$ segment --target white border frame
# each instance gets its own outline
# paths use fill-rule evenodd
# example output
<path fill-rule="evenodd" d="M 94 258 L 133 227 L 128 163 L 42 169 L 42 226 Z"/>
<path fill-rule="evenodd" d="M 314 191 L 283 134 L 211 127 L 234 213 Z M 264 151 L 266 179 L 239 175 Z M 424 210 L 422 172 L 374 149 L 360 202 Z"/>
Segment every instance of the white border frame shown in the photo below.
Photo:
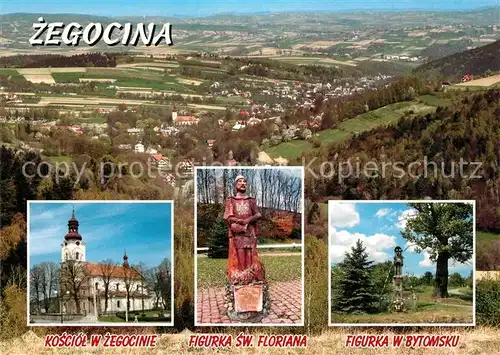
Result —
<path fill-rule="evenodd" d="M 222 166 L 206 166 L 202 167 L 196 166 L 194 173 L 194 260 L 194 327 L 208 326 L 231 327 L 265 327 L 269 326 L 276 327 L 303 327 L 305 323 L 305 263 L 304 218 L 305 208 L 304 191 L 305 187 L 304 172 L 305 170 L 303 166 L 238 166 L 234 167 Z M 301 280 L 302 295 L 301 310 L 301 323 L 224 323 L 197 323 L 198 307 L 197 266 L 197 171 L 202 169 L 251 170 L 261 170 L 265 169 L 282 170 L 300 170 L 301 174 L 301 196 L 302 200 L 301 207 L 302 211 L 301 216 L 301 271 L 302 275 Z"/>
<path fill-rule="evenodd" d="M 70 327 L 74 326 L 83 327 L 152 327 L 159 326 L 170 327 L 174 326 L 174 320 L 175 310 L 174 305 L 175 293 L 174 286 L 175 280 L 174 275 L 174 268 L 175 264 L 174 255 L 174 224 L 175 220 L 174 207 L 174 200 L 28 200 L 27 203 L 27 298 L 27 326 L 30 327 L 34 326 L 39 327 Z M 30 287 L 30 237 L 31 231 L 30 218 L 31 210 L 30 208 L 31 204 L 99 204 L 115 204 L 119 203 L 126 204 L 148 204 L 152 203 L 159 204 L 171 204 L 171 249 L 170 253 L 171 269 L 171 320 L 169 323 L 161 322 L 152 322 L 136 323 L 130 322 L 116 323 L 112 322 L 90 323 L 71 323 L 71 321 L 63 323 L 30 323 L 30 299 L 29 295 Z"/>
<path fill-rule="evenodd" d="M 333 327 L 399 327 L 408 326 L 431 327 L 465 327 L 476 326 L 476 272 L 475 268 L 476 264 L 476 200 L 329 200 L 328 203 L 328 326 Z M 330 206 L 341 203 L 368 204 L 366 203 L 380 204 L 397 203 L 401 204 L 414 203 L 469 203 L 473 205 L 473 244 L 472 267 L 473 293 L 473 305 L 472 307 L 473 323 L 332 323 L 331 300 L 331 244 L 330 225 L 331 221 L 330 214 Z"/>

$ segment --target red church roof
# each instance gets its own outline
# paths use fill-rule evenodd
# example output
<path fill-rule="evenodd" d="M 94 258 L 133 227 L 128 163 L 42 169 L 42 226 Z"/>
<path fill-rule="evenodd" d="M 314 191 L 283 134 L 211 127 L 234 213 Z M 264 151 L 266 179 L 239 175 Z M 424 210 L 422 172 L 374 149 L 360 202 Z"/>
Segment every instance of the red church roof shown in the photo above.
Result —
<path fill-rule="evenodd" d="M 89 276 L 106 276 L 110 275 L 115 278 L 125 278 L 137 280 L 142 278 L 136 270 L 132 268 L 128 268 L 118 265 L 112 265 L 93 263 L 85 263 L 85 273 Z"/>

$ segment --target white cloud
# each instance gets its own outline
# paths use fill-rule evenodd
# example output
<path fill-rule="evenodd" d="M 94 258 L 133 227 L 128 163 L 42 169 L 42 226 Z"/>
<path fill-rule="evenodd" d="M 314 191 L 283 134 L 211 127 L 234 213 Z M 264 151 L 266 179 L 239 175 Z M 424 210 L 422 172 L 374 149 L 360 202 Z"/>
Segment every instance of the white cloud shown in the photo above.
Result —
<path fill-rule="evenodd" d="M 353 227 L 360 223 L 360 217 L 358 212 L 356 211 L 354 203 L 342 203 L 330 202 L 329 209 L 330 219 L 331 223 L 331 227 Z"/>
<path fill-rule="evenodd" d="M 398 216 L 398 221 L 396 225 L 398 228 L 403 229 L 406 227 L 407 221 L 411 219 L 417 215 L 417 211 L 414 209 L 408 209 L 404 211 Z"/>
<path fill-rule="evenodd" d="M 380 218 L 381 217 L 383 217 L 387 215 L 391 212 L 391 209 L 385 208 L 383 209 L 379 209 L 376 214 L 376 216 Z"/>
<path fill-rule="evenodd" d="M 430 260 L 430 253 L 427 251 L 423 251 L 422 256 L 423 254 L 424 258 L 423 260 L 419 262 L 419 266 L 422 267 L 431 267 L 435 265 L 435 263 L 434 262 Z"/>
<path fill-rule="evenodd" d="M 362 242 L 368 254 L 369 260 L 376 262 L 381 262 L 391 259 L 391 254 L 387 250 L 396 247 L 396 237 L 379 233 L 369 236 L 359 233 L 351 233 L 345 230 L 337 231 L 335 228 L 331 227 L 330 232 L 330 258 L 332 262 L 337 263 L 343 260 L 346 252 L 350 252 L 351 248 L 355 245 L 358 239 Z"/>

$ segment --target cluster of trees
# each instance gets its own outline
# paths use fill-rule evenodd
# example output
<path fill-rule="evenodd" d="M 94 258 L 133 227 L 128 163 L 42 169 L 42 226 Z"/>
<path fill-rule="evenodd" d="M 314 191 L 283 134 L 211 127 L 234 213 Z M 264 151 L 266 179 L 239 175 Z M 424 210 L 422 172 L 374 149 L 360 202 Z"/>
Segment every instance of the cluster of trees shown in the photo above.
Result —
<path fill-rule="evenodd" d="M 297 212 L 301 212 L 302 192 L 301 179 L 299 175 L 291 175 L 288 170 L 265 169 L 202 169 L 197 173 L 198 202 L 204 204 L 223 204 L 227 197 L 234 195 L 234 182 L 236 177 L 241 174 L 245 177 L 248 183 L 246 192 L 248 195 L 256 198 L 258 206 L 264 208 Z"/>
<path fill-rule="evenodd" d="M 31 302 L 34 302 L 36 312 L 40 313 L 43 308 L 45 313 L 51 312 L 57 312 L 57 309 L 54 309 L 54 303 L 51 297 L 57 297 L 57 295 L 60 291 L 60 272 L 59 265 L 54 262 L 44 262 L 34 266 L 30 271 L 30 292 Z"/>
<path fill-rule="evenodd" d="M 459 81 L 465 74 L 480 75 L 489 70 L 496 72 L 500 70 L 500 64 L 498 60 L 498 54 L 500 51 L 500 39 L 495 42 L 475 48 L 468 51 L 454 54 L 425 64 L 415 70 L 415 74 L 431 77 Z"/>
<path fill-rule="evenodd" d="M 116 58 L 121 54 L 113 53 L 103 53 L 97 52 L 95 53 L 88 53 L 69 56 L 54 54 L 28 55 L 20 55 L 4 57 L 0 58 L 0 66 L 7 67 L 33 68 L 42 67 L 116 67 Z"/>
<path fill-rule="evenodd" d="M 429 46 L 420 52 L 420 56 L 426 58 L 430 61 L 438 60 L 438 59 L 458 53 L 463 52 L 473 45 L 473 41 L 470 39 L 460 39 L 462 40 L 453 41 L 443 44 L 436 43 Z"/>
<path fill-rule="evenodd" d="M 309 65 L 299 66 L 269 59 L 258 59 L 238 58 L 234 60 L 233 68 L 228 70 L 229 74 L 234 75 L 241 73 L 273 79 L 286 80 L 292 80 L 306 82 L 310 82 L 312 77 L 316 81 L 325 83 L 330 82 L 335 79 L 339 79 L 346 76 L 356 76 L 356 70 L 317 65 L 318 66 Z M 241 72 L 237 67 L 246 66 Z M 362 73 L 357 73 L 359 77 Z"/>
<path fill-rule="evenodd" d="M 228 231 L 228 227 L 222 217 L 224 210 L 224 205 L 214 205 L 210 206 L 204 205 L 198 205 L 197 224 L 197 247 L 207 246 L 209 249 L 208 256 L 212 258 L 227 258 L 229 246 Z M 300 243 L 301 237 L 301 215 L 292 213 L 278 213 L 272 210 L 264 209 L 260 212 L 264 215 L 258 223 L 260 226 L 260 242 L 266 242 L 270 241 L 277 242 L 281 242 L 285 240 L 293 240 Z"/>

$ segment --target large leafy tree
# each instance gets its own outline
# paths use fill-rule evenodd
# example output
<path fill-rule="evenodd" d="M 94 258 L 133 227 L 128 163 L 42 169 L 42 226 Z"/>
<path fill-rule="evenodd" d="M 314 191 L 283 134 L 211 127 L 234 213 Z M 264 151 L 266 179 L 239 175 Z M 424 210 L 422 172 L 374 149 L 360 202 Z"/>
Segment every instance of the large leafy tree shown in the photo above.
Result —
<path fill-rule="evenodd" d="M 468 203 L 412 203 L 408 205 L 416 212 L 408 218 L 405 228 L 401 233 L 404 238 L 410 242 L 415 244 L 417 253 L 426 250 L 430 255 L 430 260 L 436 263 L 435 296 L 442 298 L 448 297 L 448 263 L 450 259 L 460 263 L 467 263 L 471 261 L 473 250 L 473 205 Z"/>
<path fill-rule="evenodd" d="M 359 239 L 354 247 L 352 247 L 350 253 L 346 253 L 344 260 L 340 265 L 342 271 L 342 275 L 339 279 L 339 296 L 337 304 L 337 310 L 341 312 L 354 313 L 364 313 L 372 310 L 375 299 L 374 288 L 371 281 L 371 266 L 373 262 L 368 260 L 368 255 L 365 248 Z"/>

